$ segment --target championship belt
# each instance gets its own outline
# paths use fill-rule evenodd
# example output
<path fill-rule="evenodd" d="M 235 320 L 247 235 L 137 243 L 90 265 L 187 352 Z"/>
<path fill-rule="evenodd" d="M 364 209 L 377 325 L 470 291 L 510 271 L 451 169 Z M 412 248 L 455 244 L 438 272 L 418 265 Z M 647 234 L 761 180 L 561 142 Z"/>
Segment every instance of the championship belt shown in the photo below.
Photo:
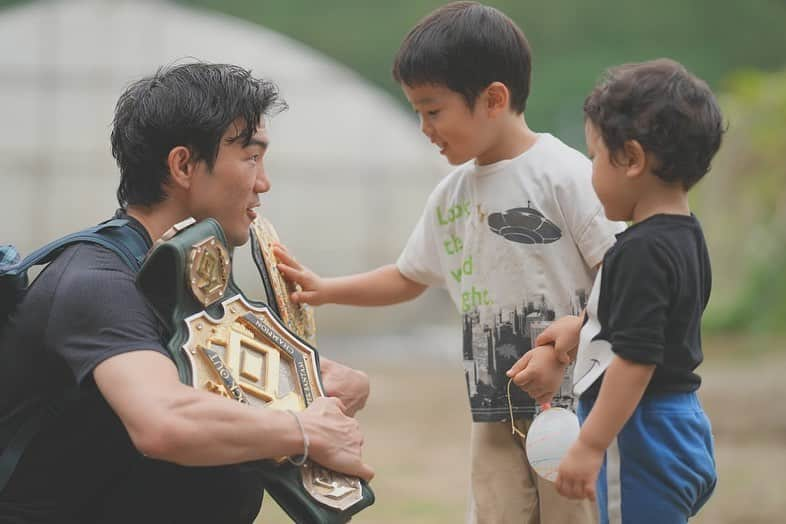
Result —
<path fill-rule="evenodd" d="M 230 251 L 220 225 L 211 218 L 198 223 L 188 222 L 180 223 L 153 248 L 138 276 L 138 284 L 171 334 L 167 349 L 174 360 L 183 383 L 241 402 L 267 409 L 302 411 L 319 396 L 324 396 L 317 352 L 307 341 L 307 332 L 295 333 L 279 313 L 285 308 L 248 300 L 232 279 Z M 258 462 L 268 492 L 295 522 L 307 524 L 335 524 L 347 522 L 356 513 L 374 502 L 374 495 L 365 481 L 329 470 L 310 461 L 299 467 L 284 460 L 268 460 Z M 270 255 L 268 243 L 267 252 L 261 251 L 262 264 L 258 265 L 268 297 L 275 296 L 275 289 L 264 257 Z M 258 236 L 252 248 L 256 252 L 261 244 Z M 290 322 L 299 319 L 286 309 Z"/>
<path fill-rule="evenodd" d="M 280 243 L 279 238 L 272 224 L 266 219 L 260 215 L 252 222 L 250 239 L 253 258 L 258 270 L 267 294 L 267 303 L 274 307 L 280 318 L 289 329 L 297 334 L 312 346 L 316 347 L 316 327 L 313 309 L 306 304 L 295 304 L 290 297 L 292 292 L 301 290 L 300 286 L 285 279 L 276 266 L 276 260 L 272 250 L 273 244 Z"/>

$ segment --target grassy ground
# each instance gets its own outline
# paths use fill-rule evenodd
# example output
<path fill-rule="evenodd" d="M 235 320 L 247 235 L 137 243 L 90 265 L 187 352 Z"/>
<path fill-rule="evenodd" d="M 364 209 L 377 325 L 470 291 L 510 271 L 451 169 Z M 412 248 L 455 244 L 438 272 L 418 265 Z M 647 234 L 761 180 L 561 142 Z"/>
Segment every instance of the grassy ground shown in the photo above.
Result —
<path fill-rule="evenodd" d="M 468 426 L 470 422 L 460 362 L 431 361 L 406 367 L 400 363 L 384 366 L 370 362 L 354 362 L 357 366 L 366 369 L 372 377 L 372 395 L 360 418 L 366 433 L 365 457 L 378 473 L 372 484 L 378 501 L 356 517 L 353 522 L 376 524 L 453 524 L 463 522 L 467 495 Z M 750 341 L 740 339 L 724 340 L 718 338 L 705 341 L 707 360 L 700 370 L 704 380 L 701 397 L 713 423 L 717 446 L 716 452 L 720 479 L 717 492 L 693 522 L 705 524 L 759 524 L 783 522 L 786 506 L 782 492 L 786 482 L 786 402 L 786 381 L 782 379 L 786 364 L 785 340 L 762 339 Z M 269 499 L 256 523 L 272 524 L 289 523 L 287 517 Z"/>

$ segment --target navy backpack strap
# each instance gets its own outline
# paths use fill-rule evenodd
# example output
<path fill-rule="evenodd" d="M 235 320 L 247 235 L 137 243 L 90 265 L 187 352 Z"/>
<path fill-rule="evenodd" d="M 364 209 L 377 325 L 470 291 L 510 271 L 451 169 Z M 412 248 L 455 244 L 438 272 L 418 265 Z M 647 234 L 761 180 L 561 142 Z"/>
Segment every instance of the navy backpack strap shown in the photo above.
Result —
<path fill-rule="evenodd" d="M 140 232 L 130 226 L 128 219 L 116 218 L 90 228 L 68 235 L 41 247 L 20 261 L 18 255 L 12 246 L 4 246 L 0 254 L 0 275 L 23 280 L 23 286 L 27 285 L 27 270 L 34 266 L 51 262 L 68 246 L 78 243 L 95 243 L 115 252 L 133 272 L 139 272 L 148 250 L 147 241 Z M 42 409 L 33 413 L 17 427 L 6 432 L 0 432 L 0 445 L 4 448 L 0 454 L 0 492 L 4 489 L 30 440 L 34 437 L 45 423 L 59 415 L 68 403 L 79 396 L 79 387 L 74 387 L 59 397 L 44 403 Z"/>
<path fill-rule="evenodd" d="M 128 224 L 128 220 L 119 218 L 110 220 L 96 226 L 68 235 L 43 246 L 31 253 L 18 263 L 7 266 L 3 269 L 3 273 L 12 276 L 16 276 L 25 272 L 33 266 L 48 263 L 55 259 L 66 247 L 77 243 L 88 242 L 98 244 L 118 254 L 124 262 L 134 271 L 138 271 L 141 266 L 148 249 L 146 241 L 141 234 Z"/>

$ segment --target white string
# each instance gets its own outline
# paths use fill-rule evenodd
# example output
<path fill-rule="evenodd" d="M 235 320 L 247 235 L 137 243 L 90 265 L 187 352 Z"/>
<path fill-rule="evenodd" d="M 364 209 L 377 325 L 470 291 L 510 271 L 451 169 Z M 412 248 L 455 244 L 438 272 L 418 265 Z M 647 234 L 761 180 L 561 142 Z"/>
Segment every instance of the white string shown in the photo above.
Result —
<path fill-rule="evenodd" d="M 507 398 L 509 410 L 511 425 L 512 435 L 517 435 L 524 439 L 526 438 L 526 434 L 522 432 L 515 426 L 513 414 L 512 403 L 510 391 L 511 384 L 513 379 L 510 378 L 507 385 Z"/>

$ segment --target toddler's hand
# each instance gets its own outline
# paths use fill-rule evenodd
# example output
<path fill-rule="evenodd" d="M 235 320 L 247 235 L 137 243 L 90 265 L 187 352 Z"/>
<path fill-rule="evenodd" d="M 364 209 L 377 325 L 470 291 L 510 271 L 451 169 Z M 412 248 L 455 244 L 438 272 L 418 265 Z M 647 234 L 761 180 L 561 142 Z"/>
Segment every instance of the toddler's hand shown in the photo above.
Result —
<path fill-rule="evenodd" d="M 605 451 L 597 449 L 587 445 L 579 438 L 570 448 L 560 464 L 555 485 L 558 492 L 565 497 L 573 499 L 582 499 L 587 498 L 594 502 L 596 495 L 596 483 L 602 463 Z"/>
<path fill-rule="evenodd" d="M 534 342 L 536 346 L 552 345 L 554 350 L 560 361 L 564 364 L 570 363 L 572 359 L 568 354 L 578 347 L 580 330 L 583 322 L 582 317 L 578 316 L 565 316 L 553 322 L 538 336 Z"/>

